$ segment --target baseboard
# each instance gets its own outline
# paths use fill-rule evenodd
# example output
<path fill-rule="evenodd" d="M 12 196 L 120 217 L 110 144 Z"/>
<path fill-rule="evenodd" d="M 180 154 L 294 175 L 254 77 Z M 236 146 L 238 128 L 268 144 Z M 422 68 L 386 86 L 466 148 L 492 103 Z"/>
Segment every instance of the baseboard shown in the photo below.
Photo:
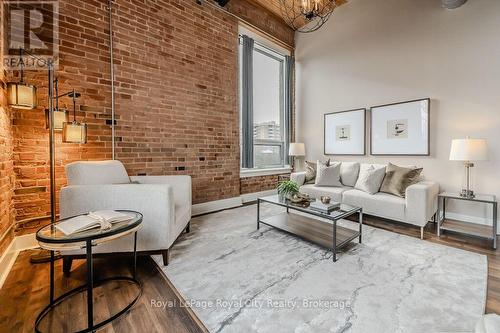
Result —
<path fill-rule="evenodd" d="M 277 193 L 276 190 L 266 190 L 268 191 L 263 191 L 245 194 L 243 194 L 240 196 L 242 200 L 243 203 L 246 203 L 255 201 L 260 197 L 269 196 Z"/>
<path fill-rule="evenodd" d="M 213 201 L 202 203 L 192 205 L 192 216 L 195 216 L 208 213 L 236 207 L 242 206 L 243 202 L 241 197 L 235 197 L 231 198 Z"/>
<path fill-rule="evenodd" d="M 453 220 L 457 220 L 476 224 L 483 225 L 487 225 L 491 226 L 493 223 L 493 219 L 491 218 L 473 216 L 461 214 L 446 211 L 446 217 Z M 497 222 L 497 234 L 500 234 L 500 224 L 499 226 Z"/>
<path fill-rule="evenodd" d="M 24 250 L 34 248 L 38 246 L 38 244 L 35 238 L 35 233 L 15 237 L 13 239 L 0 259 L 0 287 L 1 289 L 19 253 Z"/>

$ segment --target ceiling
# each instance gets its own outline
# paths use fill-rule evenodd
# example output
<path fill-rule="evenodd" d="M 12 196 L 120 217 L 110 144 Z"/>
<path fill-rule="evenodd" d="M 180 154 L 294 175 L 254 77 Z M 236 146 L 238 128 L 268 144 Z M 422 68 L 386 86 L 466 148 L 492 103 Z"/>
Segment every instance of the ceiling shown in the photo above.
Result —
<path fill-rule="evenodd" d="M 280 7 L 280 0 L 251 0 L 257 3 L 271 12 L 281 18 L 282 17 Z M 299 6 L 300 8 L 301 0 L 283 0 L 286 1 L 293 1 L 297 7 L 297 11 L 300 11 Z M 336 0 L 338 6 L 345 4 L 348 0 Z M 325 1 L 330 1 L 328 0 L 322 0 Z M 304 23 L 305 25 L 305 20 Z"/>

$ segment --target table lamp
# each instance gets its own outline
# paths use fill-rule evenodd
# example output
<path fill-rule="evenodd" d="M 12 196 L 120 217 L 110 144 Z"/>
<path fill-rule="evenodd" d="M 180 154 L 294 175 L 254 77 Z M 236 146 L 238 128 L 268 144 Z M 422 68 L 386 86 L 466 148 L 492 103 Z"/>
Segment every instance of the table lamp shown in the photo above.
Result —
<path fill-rule="evenodd" d="M 295 159 L 297 157 L 305 156 L 305 144 L 303 143 L 290 143 L 289 152 L 289 156 L 290 156 L 293 158 L 291 159 L 292 163 L 292 170 L 294 169 Z"/>
<path fill-rule="evenodd" d="M 475 166 L 471 161 L 476 161 L 487 160 L 488 156 L 487 143 L 485 139 L 472 139 L 468 137 L 464 139 L 453 139 L 452 141 L 449 159 L 453 161 L 463 161 L 466 169 L 466 188 L 461 190 L 460 196 L 468 198 L 474 198 L 474 192 L 470 188 L 470 168 Z"/>

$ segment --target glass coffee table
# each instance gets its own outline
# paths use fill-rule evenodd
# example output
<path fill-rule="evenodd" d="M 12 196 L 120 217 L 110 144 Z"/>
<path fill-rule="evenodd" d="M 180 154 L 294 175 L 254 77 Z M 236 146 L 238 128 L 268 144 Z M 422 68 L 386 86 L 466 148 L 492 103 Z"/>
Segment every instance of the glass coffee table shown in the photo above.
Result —
<path fill-rule="evenodd" d="M 50 270 L 50 280 L 49 303 L 40 313 L 36 319 L 35 324 L 35 332 L 42 332 L 39 327 L 42 322 L 56 307 L 69 298 L 86 291 L 87 295 L 87 327 L 79 332 L 93 332 L 118 318 L 128 312 L 135 304 L 139 299 L 142 294 L 142 284 L 136 279 L 137 239 L 137 232 L 143 219 L 142 213 L 128 210 L 118 210 L 130 216 L 129 220 L 121 222 L 113 223 L 111 228 L 103 230 L 95 228 L 69 235 L 65 235 L 55 227 L 59 223 L 68 219 L 61 220 L 57 223 L 45 226 L 38 230 L 36 234 L 36 238 L 41 248 L 51 251 Z M 92 248 L 98 245 L 133 233 L 133 267 L 132 276 L 122 276 L 110 277 L 96 281 L 94 281 Z M 54 270 L 54 251 L 79 250 L 84 248 L 86 252 L 87 280 L 85 284 L 71 290 L 56 298 L 55 299 L 54 281 L 55 277 Z M 115 314 L 97 323 L 94 323 L 94 300 L 93 289 L 98 286 L 108 283 L 114 281 L 122 281 L 136 285 L 139 291 L 135 298 L 123 308 Z"/>
<path fill-rule="evenodd" d="M 313 209 L 309 207 L 309 202 L 303 203 L 294 203 L 287 199 L 283 199 L 276 195 L 262 197 L 257 199 L 257 229 L 259 229 L 261 223 L 266 225 L 286 232 L 332 250 L 333 256 L 333 262 L 337 261 L 337 252 L 358 237 L 360 244 L 362 240 L 362 229 L 363 217 L 362 208 L 343 204 L 338 208 L 329 213 L 325 213 Z M 260 213 L 260 204 L 267 203 L 284 207 L 287 211 L 270 217 L 261 218 Z M 359 222 L 357 230 L 346 228 L 338 225 L 338 221 L 354 215 L 358 214 L 359 218 Z M 297 211 L 307 214 L 307 216 L 294 213 L 290 211 Z"/>

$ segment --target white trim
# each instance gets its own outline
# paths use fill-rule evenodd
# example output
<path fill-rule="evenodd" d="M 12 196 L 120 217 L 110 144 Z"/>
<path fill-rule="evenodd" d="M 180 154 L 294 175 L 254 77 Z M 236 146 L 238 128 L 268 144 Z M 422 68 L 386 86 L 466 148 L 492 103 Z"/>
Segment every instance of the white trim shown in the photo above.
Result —
<path fill-rule="evenodd" d="M 1 289 L 11 269 L 14 264 L 19 253 L 24 250 L 38 247 L 38 244 L 35 238 L 35 233 L 14 237 L 4 253 L 0 258 L 0 287 Z"/>
<path fill-rule="evenodd" d="M 242 194 L 241 197 L 243 203 L 246 203 L 256 201 L 259 197 L 263 197 L 272 195 L 277 194 L 277 191 L 275 190 L 266 190 L 268 191 L 263 191 L 245 194 Z"/>
<path fill-rule="evenodd" d="M 283 167 L 274 168 L 260 169 L 241 169 L 240 172 L 240 178 L 244 178 L 262 176 L 272 175 L 287 174 L 291 173 L 292 170 L 290 166 L 285 166 Z"/>
<path fill-rule="evenodd" d="M 268 38 L 265 37 L 260 34 L 257 33 L 248 29 L 241 25 L 239 25 L 238 29 L 238 33 L 246 35 L 250 37 L 259 43 L 269 48 L 274 50 L 278 53 L 285 56 L 286 55 L 290 56 L 291 55 L 291 51 L 277 44 Z"/>
<path fill-rule="evenodd" d="M 201 203 L 192 205 L 192 216 L 201 215 L 199 214 L 204 214 L 220 210 L 231 208 L 242 206 L 242 201 L 241 197 L 234 197 L 232 198 L 225 199 Z"/>

